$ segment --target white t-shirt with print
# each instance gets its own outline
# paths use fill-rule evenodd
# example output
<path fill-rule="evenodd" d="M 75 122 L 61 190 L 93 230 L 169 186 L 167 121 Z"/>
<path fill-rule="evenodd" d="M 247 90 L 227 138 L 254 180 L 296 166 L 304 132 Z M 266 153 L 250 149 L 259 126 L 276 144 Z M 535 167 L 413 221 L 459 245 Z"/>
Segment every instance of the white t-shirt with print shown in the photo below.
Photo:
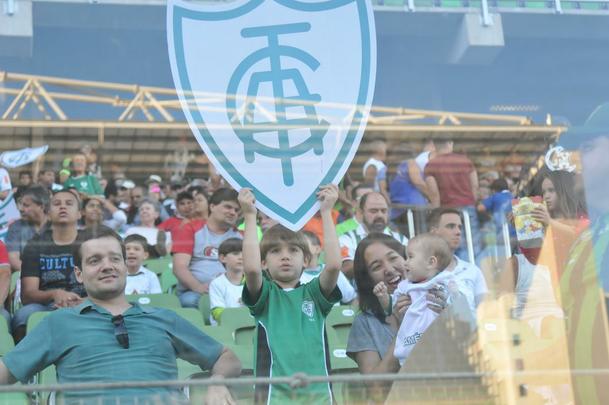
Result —
<path fill-rule="evenodd" d="M 125 295 L 138 294 L 160 294 L 162 291 L 159 280 L 156 274 L 142 266 L 141 267 L 136 274 L 127 273 L 127 280 L 125 290 Z"/>
<path fill-rule="evenodd" d="M 243 306 L 241 299 L 243 288 L 243 284 L 239 285 L 233 284 L 226 276 L 226 274 L 222 274 L 211 281 L 209 287 L 210 309 L 219 308 L 234 308 Z"/>

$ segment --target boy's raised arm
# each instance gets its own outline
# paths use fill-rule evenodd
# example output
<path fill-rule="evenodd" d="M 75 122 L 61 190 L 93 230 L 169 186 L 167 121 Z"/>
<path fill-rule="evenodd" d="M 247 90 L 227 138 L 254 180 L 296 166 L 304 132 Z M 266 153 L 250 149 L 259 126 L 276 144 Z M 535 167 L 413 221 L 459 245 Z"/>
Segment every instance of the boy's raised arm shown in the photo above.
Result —
<path fill-rule="evenodd" d="M 255 197 L 251 190 L 247 188 L 241 188 L 238 198 L 244 218 L 244 223 L 245 227 L 242 254 L 243 256 L 244 270 L 246 281 L 246 287 L 250 295 L 253 299 L 257 299 L 262 287 L 262 276 L 260 250 L 258 241 L 256 220 L 257 210 L 255 206 Z"/>
<path fill-rule="evenodd" d="M 321 187 L 317 195 L 320 202 L 320 212 L 322 219 L 324 239 L 325 266 L 320 276 L 320 284 L 321 290 L 325 297 L 329 298 L 336 287 L 341 265 L 341 259 L 339 243 L 332 216 L 332 210 L 338 198 L 338 189 L 336 185 L 330 184 Z"/>

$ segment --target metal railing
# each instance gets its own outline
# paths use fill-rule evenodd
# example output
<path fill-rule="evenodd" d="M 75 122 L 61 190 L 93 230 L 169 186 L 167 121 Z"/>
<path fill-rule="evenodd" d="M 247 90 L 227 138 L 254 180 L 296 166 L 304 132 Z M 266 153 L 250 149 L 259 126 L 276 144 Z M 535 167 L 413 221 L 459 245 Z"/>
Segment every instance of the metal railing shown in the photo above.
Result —
<path fill-rule="evenodd" d="M 487 26 L 489 21 L 484 19 L 484 15 L 492 12 L 522 12 L 524 9 L 532 12 L 542 12 L 562 14 L 565 13 L 578 13 L 583 11 L 588 12 L 609 13 L 609 0 L 373 0 L 376 9 L 402 9 L 408 12 L 425 11 L 446 11 L 450 10 L 461 11 L 468 9 L 476 9 L 480 10 L 482 17 L 482 23 Z"/>

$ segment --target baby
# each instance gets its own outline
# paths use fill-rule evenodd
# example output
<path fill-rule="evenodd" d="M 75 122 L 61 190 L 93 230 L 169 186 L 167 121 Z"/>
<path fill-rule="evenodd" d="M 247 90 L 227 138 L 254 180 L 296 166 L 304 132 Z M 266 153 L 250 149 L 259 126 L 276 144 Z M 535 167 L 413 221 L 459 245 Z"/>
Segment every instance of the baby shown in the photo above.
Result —
<path fill-rule="evenodd" d="M 451 272 L 444 271 L 451 262 L 452 254 L 448 245 L 441 237 L 430 234 L 422 234 L 410 239 L 407 248 L 407 259 L 405 264 L 406 280 L 401 281 L 391 298 L 383 281 L 378 283 L 373 290 L 383 308 L 390 311 L 392 303 L 395 303 L 400 295 L 409 295 L 412 303 L 408 308 L 401 323 L 396 339 L 394 354 L 402 365 L 416 344 L 422 337 L 424 332 L 439 315 L 428 307 L 426 295 L 430 289 L 439 287 L 448 289 L 450 283 L 454 285 L 454 280 Z M 451 286 L 451 291 L 455 288 Z"/>

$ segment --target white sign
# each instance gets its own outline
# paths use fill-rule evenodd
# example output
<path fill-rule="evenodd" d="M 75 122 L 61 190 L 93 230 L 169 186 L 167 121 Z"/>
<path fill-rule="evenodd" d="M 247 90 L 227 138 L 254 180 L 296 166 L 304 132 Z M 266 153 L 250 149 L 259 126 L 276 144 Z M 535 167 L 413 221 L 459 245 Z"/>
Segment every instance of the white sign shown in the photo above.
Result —
<path fill-rule="evenodd" d="M 3 152 L 0 156 L 0 165 L 9 168 L 13 169 L 30 163 L 34 161 L 46 153 L 48 149 L 48 144 L 40 147 L 34 148 L 27 148 L 19 150 Z"/>
<path fill-rule="evenodd" d="M 258 208 L 292 230 L 300 229 L 318 209 L 316 194 L 320 185 L 339 182 L 350 165 L 363 135 L 374 91 L 376 68 L 376 42 L 373 11 L 369 0 L 331 0 L 317 1 L 281 0 L 254 0 L 207 4 L 169 0 L 167 12 L 168 45 L 173 77 L 185 115 L 200 146 L 224 178 L 236 189 L 249 186 L 255 194 Z"/>

